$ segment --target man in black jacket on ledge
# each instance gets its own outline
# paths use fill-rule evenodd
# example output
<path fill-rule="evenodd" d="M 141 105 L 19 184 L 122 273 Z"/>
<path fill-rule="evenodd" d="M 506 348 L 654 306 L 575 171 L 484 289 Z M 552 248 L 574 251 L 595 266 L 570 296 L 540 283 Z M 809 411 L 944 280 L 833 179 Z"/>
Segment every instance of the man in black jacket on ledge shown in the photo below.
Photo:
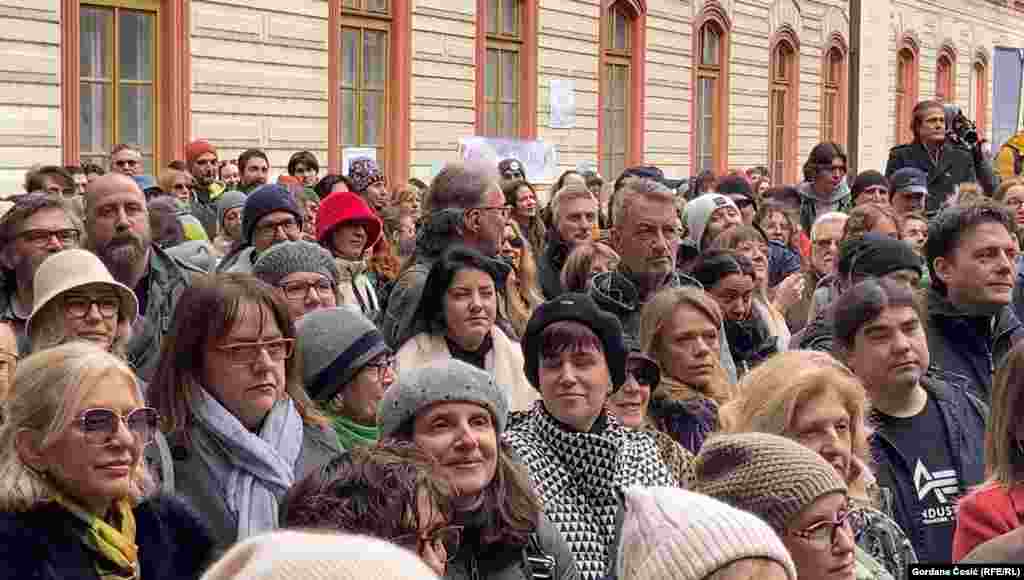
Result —
<path fill-rule="evenodd" d="M 947 139 L 946 112 L 942 103 L 935 100 L 925 100 L 914 106 L 911 127 L 914 137 L 913 142 L 897 146 L 891 149 L 885 172 L 886 177 L 890 179 L 897 170 L 906 167 L 917 167 L 928 174 L 928 194 L 925 205 L 928 216 L 936 214 L 958 185 L 965 182 L 978 182 L 988 195 L 992 193 L 993 181 L 991 165 L 985 161 L 980 146 L 966 148 Z"/>

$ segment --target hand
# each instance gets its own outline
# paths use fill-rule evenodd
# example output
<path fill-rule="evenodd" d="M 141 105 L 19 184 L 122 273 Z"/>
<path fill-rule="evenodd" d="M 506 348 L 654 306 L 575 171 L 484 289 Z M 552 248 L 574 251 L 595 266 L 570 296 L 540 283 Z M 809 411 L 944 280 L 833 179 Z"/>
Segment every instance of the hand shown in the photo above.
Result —
<path fill-rule="evenodd" d="M 805 278 L 801 272 L 795 272 L 782 281 L 776 288 L 775 298 L 774 302 L 776 307 L 780 312 L 785 313 L 792 307 L 799 302 L 803 294 L 806 282 Z"/>

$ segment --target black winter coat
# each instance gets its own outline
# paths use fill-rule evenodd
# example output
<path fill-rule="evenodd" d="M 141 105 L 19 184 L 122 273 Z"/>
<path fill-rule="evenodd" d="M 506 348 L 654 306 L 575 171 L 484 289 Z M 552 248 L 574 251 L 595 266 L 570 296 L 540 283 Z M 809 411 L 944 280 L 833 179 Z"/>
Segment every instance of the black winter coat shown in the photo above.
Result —
<path fill-rule="evenodd" d="M 990 323 L 989 319 L 970 317 L 960 311 L 932 288 L 928 294 L 927 338 L 932 364 L 949 376 L 948 381 L 968 389 L 986 403 L 990 400 L 993 374 L 1019 339 L 1024 335 L 1024 329 L 1010 306 L 1005 307 L 997 314 L 994 328 L 991 332 L 986 328 Z"/>
<path fill-rule="evenodd" d="M 955 191 L 954 187 L 961 183 L 979 181 L 987 193 L 991 194 L 992 181 L 991 166 L 984 163 L 979 164 L 983 172 L 987 169 L 988 175 L 977 175 L 976 164 L 972 151 L 952 145 L 948 140 L 943 146 L 942 154 L 938 167 L 934 163 L 922 143 L 911 143 L 897 146 L 891 149 L 885 172 L 886 177 L 890 178 L 896 170 L 906 167 L 917 167 L 928 174 L 928 194 L 925 205 L 926 214 L 931 215 L 939 211 L 947 198 Z"/>
<path fill-rule="evenodd" d="M 989 408 L 976 397 L 956 387 L 950 386 L 938 380 L 926 377 L 920 383 L 937 404 L 948 435 L 947 441 L 934 441 L 947 446 L 959 480 L 960 489 L 965 492 L 984 481 L 985 476 L 984 455 L 984 442 Z M 923 507 L 918 496 L 913 466 L 886 436 L 882 429 L 872 432 L 870 443 L 875 472 L 883 501 L 883 511 L 890 513 L 911 540 L 920 562 L 948 562 L 952 556 L 948 553 L 939 553 L 924 542 L 922 517 Z"/>
<path fill-rule="evenodd" d="M 51 503 L 28 512 L 4 512 L 0 517 L 0 579 L 23 580 L 98 580 L 92 553 L 82 542 L 74 529 L 82 523 L 63 508 Z M 181 580 L 198 579 L 213 557 L 213 541 L 208 531 L 191 509 L 179 500 L 168 496 L 159 496 L 143 501 L 134 510 L 137 528 L 136 539 L 141 567 L 140 578 L 147 580 Z"/>

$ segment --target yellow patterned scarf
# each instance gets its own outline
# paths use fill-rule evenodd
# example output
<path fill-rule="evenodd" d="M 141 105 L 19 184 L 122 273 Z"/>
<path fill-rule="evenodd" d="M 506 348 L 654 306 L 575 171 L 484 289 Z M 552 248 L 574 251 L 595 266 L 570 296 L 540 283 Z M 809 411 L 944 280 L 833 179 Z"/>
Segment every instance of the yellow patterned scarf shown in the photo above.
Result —
<path fill-rule="evenodd" d="M 95 565 L 100 580 L 138 580 L 139 574 L 138 549 L 136 543 L 136 524 L 131 504 L 127 499 L 118 500 L 112 507 L 113 522 L 120 525 L 119 529 L 90 513 L 72 500 L 62 495 L 56 495 L 55 501 L 86 525 L 81 534 L 81 541 L 96 554 Z"/>

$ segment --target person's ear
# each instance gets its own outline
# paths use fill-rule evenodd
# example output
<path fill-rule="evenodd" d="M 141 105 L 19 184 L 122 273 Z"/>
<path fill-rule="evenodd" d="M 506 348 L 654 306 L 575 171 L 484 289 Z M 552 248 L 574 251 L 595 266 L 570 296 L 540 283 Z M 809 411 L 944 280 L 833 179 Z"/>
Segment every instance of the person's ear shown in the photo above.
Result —
<path fill-rule="evenodd" d="M 23 428 L 18 430 L 15 436 L 15 449 L 20 460 L 26 465 L 38 472 L 44 473 L 47 471 L 46 466 L 46 459 L 40 444 L 41 442 L 38 432 L 27 428 Z"/>
<path fill-rule="evenodd" d="M 936 277 L 945 284 L 948 284 L 948 281 L 953 274 L 954 265 L 951 260 L 942 256 L 934 258 L 933 265 Z"/>
<path fill-rule="evenodd" d="M 483 212 L 478 210 L 470 209 L 465 211 L 463 219 L 463 224 L 464 232 L 469 232 L 476 233 L 481 231 L 481 217 Z"/>

